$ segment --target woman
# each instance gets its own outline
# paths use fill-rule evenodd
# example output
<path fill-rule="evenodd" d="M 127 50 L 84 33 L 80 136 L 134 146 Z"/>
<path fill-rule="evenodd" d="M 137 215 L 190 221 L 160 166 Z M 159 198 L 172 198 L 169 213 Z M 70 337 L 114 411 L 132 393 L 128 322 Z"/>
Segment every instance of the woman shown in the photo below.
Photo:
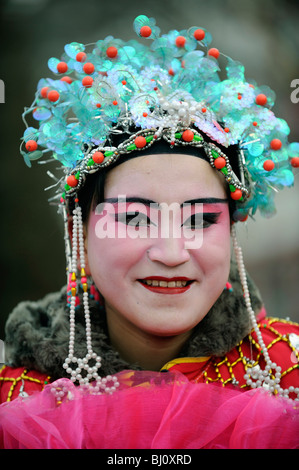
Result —
<path fill-rule="evenodd" d="M 64 176 L 56 182 L 59 207 L 64 216 L 67 264 L 67 288 L 36 303 L 21 303 L 11 315 L 6 326 L 7 364 L 1 372 L 1 400 L 11 402 L 0 408 L 2 447 L 37 448 L 298 448 L 299 413 L 297 404 L 299 392 L 298 363 L 299 325 L 266 317 L 258 291 L 246 274 L 240 249 L 237 244 L 234 223 L 245 220 L 258 209 L 269 216 L 274 209 L 273 188 L 292 185 L 292 167 L 298 166 L 298 144 L 287 144 L 288 127 L 269 110 L 273 103 L 272 92 L 245 82 L 243 65 L 228 59 L 227 78 L 221 81 L 218 75 L 219 50 L 212 48 L 204 53 L 211 41 L 210 34 L 201 27 L 160 36 L 154 20 L 141 15 L 133 24 L 139 36 L 154 39 L 150 47 L 131 41 L 125 43 L 110 37 L 98 42 L 90 54 L 81 43 L 67 44 L 62 60 L 51 58 L 48 66 L 59 78 L 40 80 L 34 105 L 24 112 L 40 121 L 39 130 L 28 126 L 23 137 L 27 152 L 21 151 L 27 164 L 49 151 L 64 165 Z M 231 238 L 236 260 L 231 260 Z"/>

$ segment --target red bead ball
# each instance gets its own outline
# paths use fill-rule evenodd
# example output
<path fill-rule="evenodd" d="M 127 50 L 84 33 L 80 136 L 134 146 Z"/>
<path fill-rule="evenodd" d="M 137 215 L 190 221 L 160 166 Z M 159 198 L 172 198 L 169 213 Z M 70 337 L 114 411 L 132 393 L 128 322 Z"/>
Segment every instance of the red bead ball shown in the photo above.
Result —
<path fill-rule="evenodd" d="M 242 191 L 239 189 L 237 189 L 233 192 L 231 192 L 231 197 L 233 200 L 237 200 L 241 199 L 242 195 Z"/>
<path fill-rule="evenodd" d="M 83 71 L 87 74 L 92 74 L 94 72 L 95 68 L 93 64 L 89 62 L 85 63 L 83 67 Z"/>
<path fill-rule="evenodd" d="M 54 102 L 58 101 L 58 100 L 60 96 L 59 92 L 56 90 L 52 90 L 48 92 L 47 97 L 50 100 L 48 101 Z"/>
<path fill-rule="evenodd" d="M 31 152 L 36 150 L 38 146 L 37 142 L 33 140 L 29 140 L 28 142 L 27 140 L 26 146 L 25 144 L 26 150 Z"/>
<path fill-rule="evenodd" d="M 295 168 L 299 167 L 299 157 L 293 157 L 291 160 L 291 165 Z"/>
<path fill-rule="evenodd" d="M 186 38 L 183 36 L 177 36 L 176 40 L 175 41 L 177 47 L 184 47 L 184 46 L 186 42 Z"/>
<path fill-rule="evenodd" d="M 214 164 L 217 169 L 221 169 L 225 167 L 226 165 L 226 161 L 224 157 L 217 157 L 214 162 Z"/>
<path fill-rule="evenodd" d="M 104 154 L 102 152 L 98 151 L 96 152 L 92 155 L 92 157 L 93 161 L 97 164 L 99 164 L 103 162 L 104 160 Z"/>
<path fill-rule="evenodd" d="M 267 103 L 267 98 L 265 94 L 260 94 L 256 96 L 256 104 L 263 106 Z"/>
<path fill-rule="evenodd" d="M 209 48 L 208 55 L 209 55 L 217 59 L 218 59 L 218 58 L 220 54 L 219 50 L 216 48 L 211 48 L 210 50 Z"/>
<path fill-rule="evenodd" d="M 193 34 L 195 39 L 199 41 L 203 40 L 205 36 L 205 31 L 201 29 L 196 29 Z"/>
<path fill-rule="evenodd" d="M 71 175 L 67 177 L 66 182 L 70 187 L 76 187 L 78 185 L 78 181 L 74 175 Z"/>
<path fill-rule="evenodd" d="M 66 62 L 59 62 L 57 65 L 57 69 L 58 73 L 64 73 L 68 70 L 68 66 Z"/>
<path fill-rule="evenodd" d="M 192 141 L 194 137 L 194 133 L 190 130 L 185 130 L 182 135 L 182 139 L 187 142 L 191 142 Z"/>
<path fill-rule="evenodd" d="M 49 87 L 43 87 L 40 92 L 40 95 L 44 98 L 48 97 L 47 96 L 48 90 Z"/>
<path fill-rule="evenodd" d="M 76 59 L 79 62 L 84 62 L 86 59 L 86 53 L 82 52 L 79 52 L 78 54 L 77 52 Z"/>
<path fill-rule="evenodd" d="M 281 140 L 276 138 L 277 139 L 273 139 L 270 143 L 271 148 L 274 150 L 278 150 L 282 147 L 282 143 Z"/>
<path fill-rule="evenodd" d="M 146 143 L 147 143 L 145 137 L 141 136 L 139 136 L 135 138 L 134 142 L 137 148 L 141 148 L 145 147 Z"/>
<path fill-rule="evenodd" d="M 148 26 L 143 26 L 142 28 L 141 26 L 140 32 L 140 36 L 143 37 L 149 37 L 152 33 L 152 29 Z"/>
<path fill-rule="evenodd" d="M 92 86 L 93 82 L 93 78 L 89 76 L 82 78 L 82 85 L 87 88 Z"/>
<path fill-rule="evenodd" d="M 263 166 L 264 170 L 268 171 L 272 171 L 274 169 L 275 165 L 275 163 L 271 160 L 266 160 L 263 164 Z"/>
<path fill-rule="evenodd" d="M 109 58 L 115 58 L 117 56 L 118 52 L 117 48 L 113 46 L 111 46 L 107 48 L 106 53 Z"/>

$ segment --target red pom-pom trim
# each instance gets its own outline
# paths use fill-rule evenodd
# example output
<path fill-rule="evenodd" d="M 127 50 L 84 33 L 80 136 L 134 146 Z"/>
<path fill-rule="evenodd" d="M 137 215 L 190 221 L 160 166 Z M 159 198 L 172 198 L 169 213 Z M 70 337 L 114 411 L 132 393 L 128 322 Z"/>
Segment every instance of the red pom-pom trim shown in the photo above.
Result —
<path fill-rule="evenodd" d="M 205 36 L 205 31 L 201 29 L 196 29 L 193 34 L 195 39 L 199 41 L 203 40 Z"/>
<path fill-rule="evenodd" d="M 256 104 L 263 106 L 266 105 L 267 101 L 267 96 L 264 94 L 260 94 L 256 96 Z"/>
<path fill-rule="evenodd" d="M 236 191 L 231 192 L 231 197 L 233 200 L 237 200 L 241 199 L 242 195 L 242 191 L 239 189 L 234 190 Z"/>
<path fill-rule="evenodd" d="M 77 52 L 76 59 L 78 62 L 83 62 L 85 61 L 87 56 L 86 57 L 86 53 L 82 52 L 79 52 L 78 54 Z"/>
<path fill-rule="evenodd" d="M 194 137 L 194 133 L 190 130 L 185 130 L 182 135 L 182 139 L 187 142 L 191 142 L 192 141 Z"/>
<path fill-rule="evenodd" d="M 145 147 L 146 143 L 147 143 L 145 137 L 141 136 L 139 136 L 135 138 L 134 142 L 137 148 L 141 148 Z"/>
<path fill-rule="evenodd" d="M 57 65 L 57 69 L 58 73 L 64 73 L 68 70 L 68 66 L 66 62 L 59 62 Z"/>
<path fill-rule="evenodd" d="M 68 83 L 71 84 L 73 80 L 68 76 L 65 76 L 60 79 L 60 80 Z"/>
<path fill-rule="evenodd" d="M 219 50 L 216 48 L 211 48 L 210 50 L 209 48 L 208 55 L 213 57 L 217 59 L 218 59 L 218 58 L 220 54 Z"/>
<path fill-rule="evenodd" d="M 299 157 L 293 157 L 291 160 L 291 165 L 295 168 L 299 167 Z"/>
<path fill-rule="evenodd" d="M 217 169 L 221 169 L 225 167 L 226 166 L 226 162 L 225 158 L 221 157 L 217 157 L 214 161 L 214 164 Z"/>
<path fill-rule="evenodd" d="M 52 90 L 48 92 L 47 97 L 50 100 L 48 101 L 54 102 L 58 101 L 58 100 L 60 96 L 59 92 L 56 90 Z"/>
<path fill-rule="evenodd" d="M 82 85 L 87 88 L 91 87 L 93 83 L 93 78 L 89 76 L 82 78 Z"/>
<path fill-rule="evenodd" d="M 104 160 L 104 154 L 102 152 L 98 151 L 96 152 L 92 155 L 92 157 L 93 161 L 97 164 L 99 164 L 103 162 Z"/>
<path fill-rule="evenodd" d="M 268 171 L 272 171 L 275 167 L 275 163 L 271 160 L 266 160 L 263 164 L 263 166 L 264 170 Z"/>
<path fill-rule="evenodd" d="M 47 95 L 49 87 L 43 87 L 40 92 L 40 94 L 42 97 L 43 98 L 47 98 Z"/>
<path fill-rule="evenodd" d="M 76 187 L 78 185 L 78 181 L 74 175 L 71 175 L 67 177 L 66 182 L 70 187 Z"/>
<path fill-rule="evenodd" d="M 89 62 L 85 63 L 83 67 L 83 71 L 87 74 L 92 74 L 94 72 L 95 68 L 93 64 Z"/>
<path fill-rule="evenodd" d="M 183 36 L 177 36 L 176 40 L 175 41 L 176 46 L 179 47 L 184 47 L 186 42 L 186 38 Z"/>
<path fill-rule="evenodd" d="M 282 147 L 282 143 L 280 139 L 274 138 L 276 139 L 273 139 L 270 143 L 270 147 L 274 150 L 278 150 Z"/>

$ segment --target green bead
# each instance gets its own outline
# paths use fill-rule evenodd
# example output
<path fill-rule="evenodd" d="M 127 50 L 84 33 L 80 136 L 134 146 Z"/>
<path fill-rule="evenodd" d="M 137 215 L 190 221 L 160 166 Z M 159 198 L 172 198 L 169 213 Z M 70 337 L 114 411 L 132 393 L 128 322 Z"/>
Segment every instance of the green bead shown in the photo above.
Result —
<path fill-rule="evenodd" d="M 93 159 L 89 159 L 88 164 L 87 162 L 87 166 L 93 166 L 94 164 L 94 163 Z"/>
<path fill-rule="evenodd" d="M 175 137 L 176 139 L 180 139 L 182 136 L 182 134 L 178 132 L 179 133 L 175 133 Z"/>
<path fill-rule="evenodd" d="M 201 141 L 204 139 L 202 137 L 198 135 L 194 135 L 194 140 L 197 141 Z"/>
<path fill-rule="evenodd" d="M 79 179 L 80 177 L 80 171 L 78 171 L 75 176 L 76 179 Z"/>
<path fill-rule="evenodd" d="M 228 173 L 228 171 L 226 167 L 224 167 L 220 170 L 223 174 L 227 175 Z"/>
<path fill-rule="evenodd" d="M 214 149 L 211 149 L 211 153 L 213 157 L 214 159 L 215 157 L 215 159 L 219 157 L 218 151 L 217 153 Z"/>
<path fill-rule="evenodd" d="M 234 185 L 229 185 L 229 188 L 231 192 L 234 192 L 236 189 Z"/>
<path fill-rule="evenodd" d="M 113 156 L 114 154 L 114 152 L 112 151 L 106 151 L 104 154 L 105 157 Z"/>
<path fill-rule="evenodd" d="M 64 187 L 67 192 L 68 190 L 72 188 L 67 184 L 66 183 Z"/>
<path fill-rule="evenodd" d="M 146 137 L 146 142 L 151 142 L 153 139 L 153 135 L 150 135 Z"/>

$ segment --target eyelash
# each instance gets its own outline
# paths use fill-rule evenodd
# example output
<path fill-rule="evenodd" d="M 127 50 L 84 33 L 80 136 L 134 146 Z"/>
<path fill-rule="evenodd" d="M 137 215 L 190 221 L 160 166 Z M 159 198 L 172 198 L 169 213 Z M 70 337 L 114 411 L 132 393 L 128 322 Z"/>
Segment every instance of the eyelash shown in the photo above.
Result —
<path fill-rule="evenodd" d="M 116 222 L 120 222 L 130 226 L 131 225 L 137 227 L 144 226 L 148 226 L 152 224 L 156 226 L 149 218 L 149 217 L 141 212 L 137 212 L 129 213 L 125 212 L 123 213 L 119 213 L 115 214 L 115 218 Z M 191 222 L 189 228 L 193 230 L 195 229 L 206 228 L 210 227 L 212 225 L 217 223 L 221 212 L 216 213 L 203 213 L 199 221 L 203 223 L 200 227 L 196 226 L 196 217 L 200 214 L 193 214 L 185 221 L 184 226 L 189 221 Z M 141 216 L 143 222 L 146 221 L 146 223 L 140 224 L 139 220 L 137 221 L 133 219 L 139 218 Z M 131 224 L 132 220 L 134 220 L 134 224 Z"/>
<path fill-rule="evenodd" d="M 145 219 L 146 221 L 146 227 L 152 223 L 148 216 L 144 214 L 141 212 L 137 212 L 129 213 L 125 212 L 123 213 L 119 213 L 115 214 L 115 221 L 123 223 L 127 225 L 132 225 L 136 227 L 140 226 L 139 220 L 136 224 L 136 219 L 134 222 L 134 224 L 130 224 L 131 221 L 135 219 L 140 216 L 143 218 L 143 222 Z M 145 226 L 145 225 L 141 225 L 144 226 Z"/>

